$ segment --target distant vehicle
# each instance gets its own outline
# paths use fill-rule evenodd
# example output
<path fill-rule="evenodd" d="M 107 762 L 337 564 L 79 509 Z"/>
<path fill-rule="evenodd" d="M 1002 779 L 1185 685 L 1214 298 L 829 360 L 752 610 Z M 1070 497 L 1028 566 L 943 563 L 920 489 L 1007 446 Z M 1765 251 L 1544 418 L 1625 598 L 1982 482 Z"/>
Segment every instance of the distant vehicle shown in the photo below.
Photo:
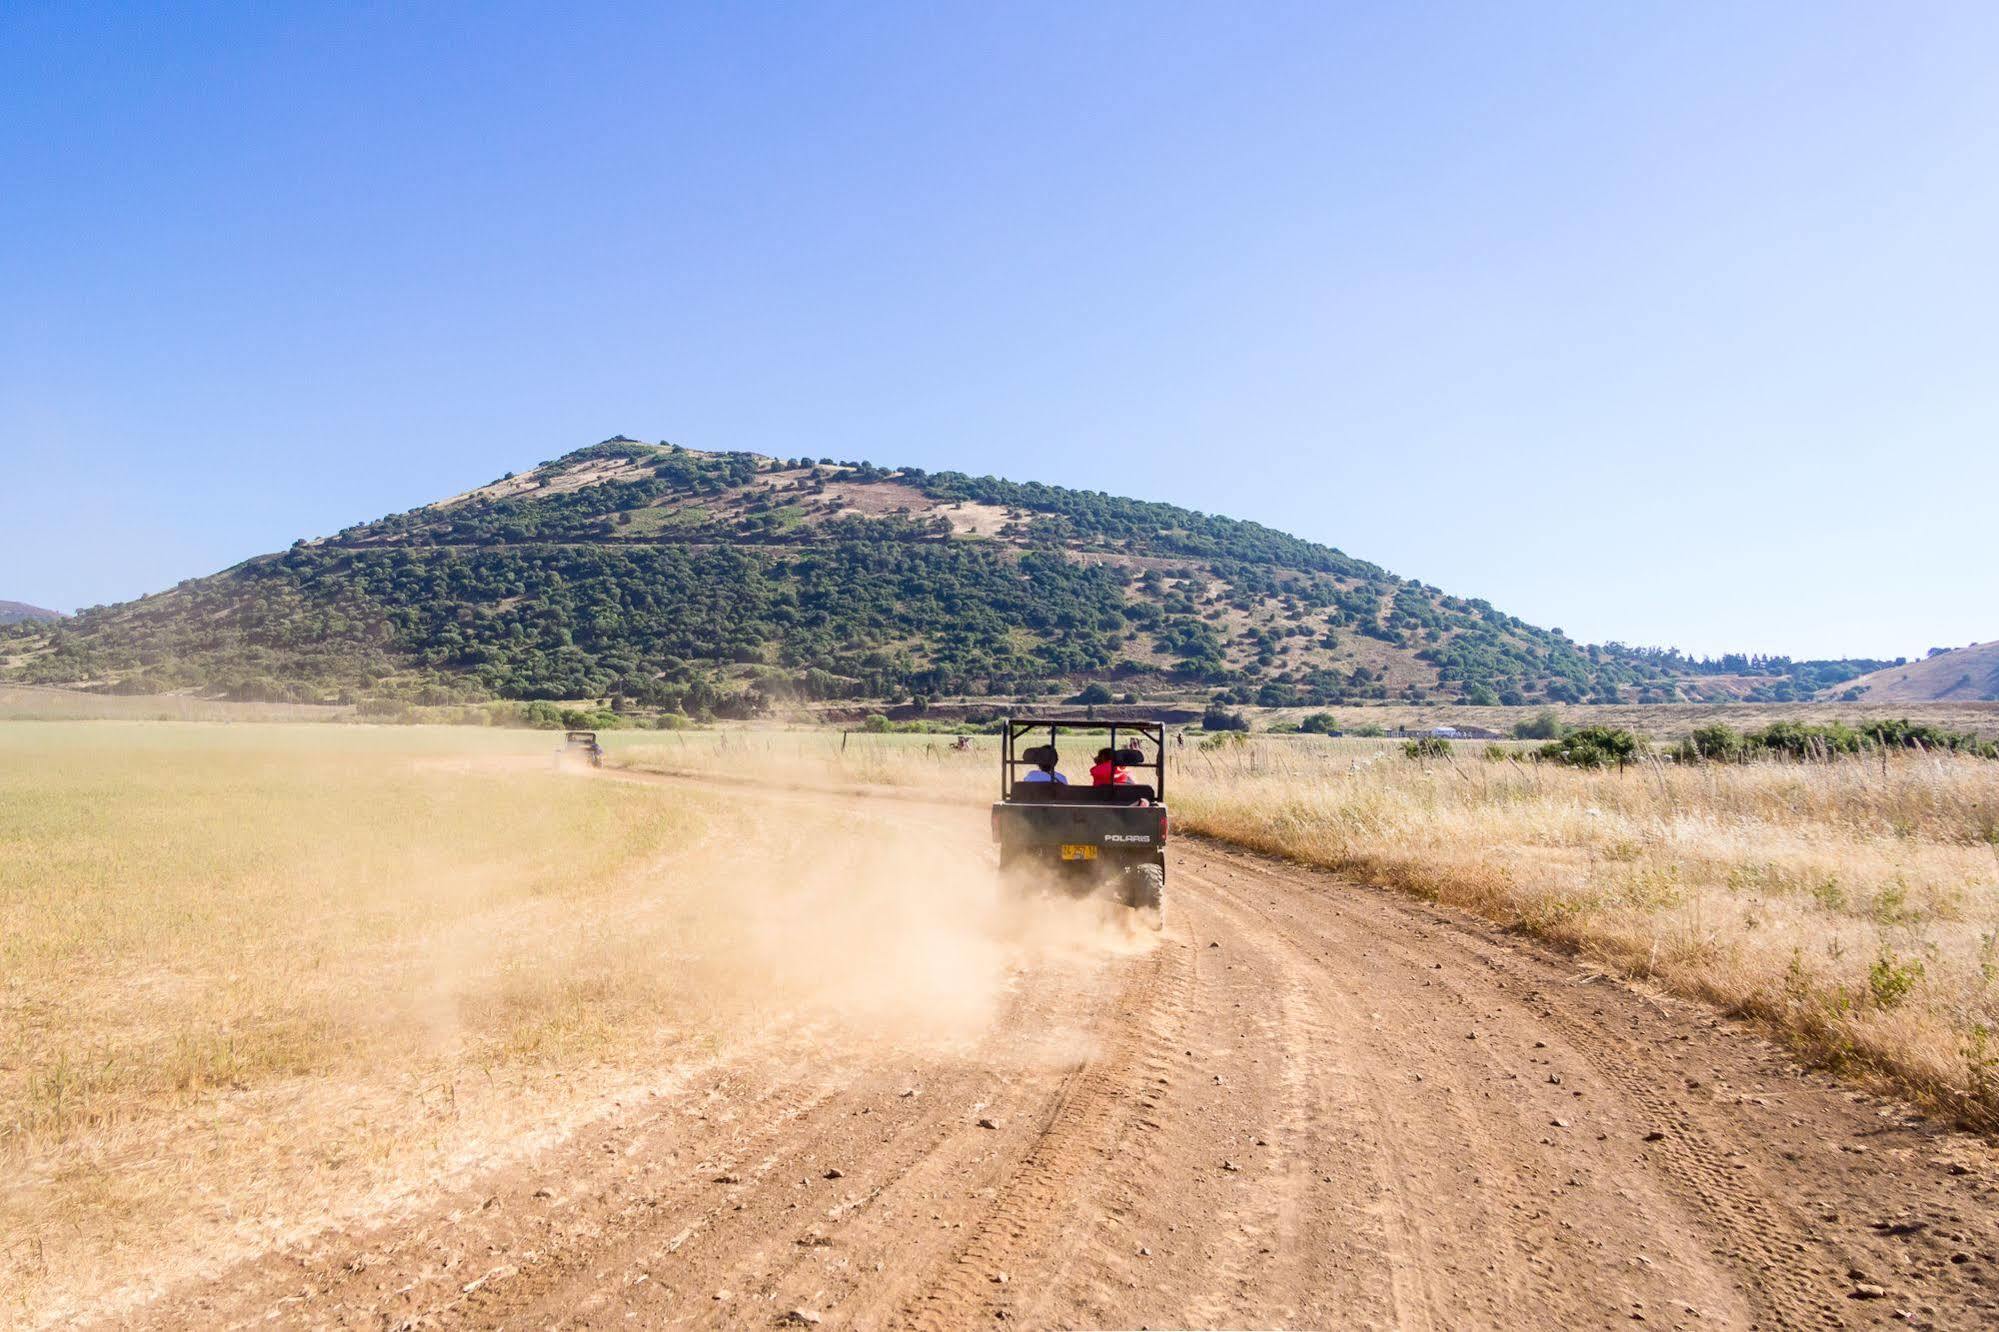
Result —
<path fill-rule="evenodd" d="M 565 761 L 581 759 L 586 761 L 594 768 L 601 768 L 604 750 L 593 731 L 572 730 L 566 732 L 564 745 L 558 752 L 558 760 Z"/>
<path fill-rule="evenodd" d="M 1163 799 L 1165 724 L 1151 721 L 1109 721 L 1053 716 L 1008 717 L 1001 737 L 1000 800 L 991 807 L 992 835 L 998 846 L 1002 893 L 1019 898 L 1043 888 L 1079 895 L 1108 893 L 1140 914 L 1154 930 L 1162 929 L 1169 816 Z M 1134 780 L 1108 785 L 1087 784 L 1094 742 L 1077 749 L 1073 766 L 1080 783 L 1064 781 L 1057 742 L 1064 731 L 1108 738 L 1110 770 L 1151 776 L 1150 783 Z M 1021 743 L 1038 740 L 1045 730 L 1047 743 Z"/>

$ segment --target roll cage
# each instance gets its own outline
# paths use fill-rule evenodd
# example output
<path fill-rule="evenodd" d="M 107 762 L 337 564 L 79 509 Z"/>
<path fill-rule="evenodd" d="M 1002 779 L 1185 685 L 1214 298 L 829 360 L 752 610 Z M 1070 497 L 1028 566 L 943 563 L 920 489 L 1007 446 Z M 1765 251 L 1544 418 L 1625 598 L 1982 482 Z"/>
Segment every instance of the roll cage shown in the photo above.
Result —
<path fill-rule="evenodd" d="M 1127 756 L 1135 754 L 1142 758 L 1144 751 L 1120 746 L 1119 734 L 1152 742 L 1153 750 L 1152 762 L 1120 763 L 1120 767 L 1152 772 L 1154 799 L 1165 801 L 1165 723 L 1150 721 L 1117 720 L 1048 715 L 1014 716 L 1005 719 L 1002 741 L 1000 780 L 1001 801 L 1009 800 L 1022 770 L 1039 766 L 1025 754 L 1038 745 L 1021 746 L 1021 741 L 1046 730 L 1048 746 L 1055 746 L 1062 730 L 1090 733 L 1108 733 L 1108 747 Z"/>

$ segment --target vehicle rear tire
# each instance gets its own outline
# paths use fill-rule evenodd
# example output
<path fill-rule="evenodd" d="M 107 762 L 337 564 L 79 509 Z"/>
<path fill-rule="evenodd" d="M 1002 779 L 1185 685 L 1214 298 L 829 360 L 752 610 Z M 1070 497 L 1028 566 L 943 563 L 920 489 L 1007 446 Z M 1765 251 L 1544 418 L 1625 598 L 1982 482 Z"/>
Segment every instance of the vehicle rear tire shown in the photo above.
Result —
<path fill-rule="evenodd" d="M 1154 931 L 1163 929 L 1163 905 L 1165 881 L 1164 869 L 1155 863 L 1133 867 L 1126 873 L 1125 896 L 1127 904 L 1135 910 Z"/>

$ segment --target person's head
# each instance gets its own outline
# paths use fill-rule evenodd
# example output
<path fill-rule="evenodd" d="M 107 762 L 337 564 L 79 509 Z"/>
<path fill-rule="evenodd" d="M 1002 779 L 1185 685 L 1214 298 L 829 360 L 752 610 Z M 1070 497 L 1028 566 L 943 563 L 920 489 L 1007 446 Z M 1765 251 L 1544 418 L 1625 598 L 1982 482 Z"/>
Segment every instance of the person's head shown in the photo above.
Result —
<path fill-rule="evenodd" d="M 1060 757 L 1057 752 L 1052 746 L 1045 748 L 1037 765 L 1043 772 L 1054 773 Z"/>
<path fill-rule="evenodd" d="M 1096 755 L 1096 763 L 1113 763 L 1115 760 L 1115 754 L 1112 748 L 1106 747 L 1099 750 Z"/>

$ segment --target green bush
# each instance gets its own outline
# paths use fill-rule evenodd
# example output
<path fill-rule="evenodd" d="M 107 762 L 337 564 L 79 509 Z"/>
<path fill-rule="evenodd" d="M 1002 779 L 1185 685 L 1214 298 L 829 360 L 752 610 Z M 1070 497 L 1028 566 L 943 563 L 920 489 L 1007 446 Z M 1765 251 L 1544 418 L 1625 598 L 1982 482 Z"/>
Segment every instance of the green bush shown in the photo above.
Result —
<path fill-rule="evenodd" d="M 1579 768 L 1596 769 L 1614 764 L 1620 768 L 1640 754 L 1645 746 L 1644 741 L 1628 730 L 1599 726 L 1588 726 L 1576 730 L 1541 747 L 1538 753 L 1544 759 Z"/>
<path fill-rule="evenodd" d="M 525 704 L 521 710 L 521 720 L 527 726 L 539 729 L 559 729 L 565 726 L 561 712 L 554 704 L 545 700 L 534 700 Z"/>
<path fill-rule="evenodd" d="M 1876 1005 L 1885 1009 L 1897 1007 L 1907 997 L 1924 975 L 1924 964 L 1919 960 L 1902 961 L 1890 953 L 1884 953 L 1871 965 L 1869 973 L 1869 991 Z"/>
<path fill-rule="evenodd" d="M 1340 730 L 1336 717 L 1328 712 L 1315 712 L 1304 717 L 1298 724 L 1298 730 L 1305 733 L 1334 734 Z"/>
<path fill-rule="evenodd" d="M 1202 722 L 1202 729 L 1211 732 L 1246 732 L 1250 730 L 1250 722 L 1240 713 L 1231 711 L 1218 703 L 1211 703 L 1204 712 Z"/>
<path fill-rule="evenodd" d="M 1452 747 L 1450 741 L 1441 737 L 1425 735 L 1409 740 L 1404 744 L 1403 749 L 1406 756 L 1413 759 L 1440 758 L 1447 758 L 1451 755 Z"/>
<path fill-rule="evenodd" d="M 1797 759 L 1826 758 L 1859 752 L 1864 741 L 1860 733 L 1841 723 L 1809 724 L 1786 721 L 1775 723 L 1760 732 L 1749 733 L 1745 738 L 1749 743 L 1774 753 Z"/>
<path fill-rule="evenodd" d="M 1872 721 L 1863 725 L 1860 732 L 1864 738 L 1885 747 L 1957 752 L 1988 758 L 1999 758 L 1999 744 L 1984 740 L 1972 733 L 1949 731 L 1927 723 L 1915 723 L 1905 719 Z"/>
<path fill-rule="evenodd" d="M 1560 740 L 1567 729 L 1552 710 L 1543 710 L 1531 719 L 1515 723 L 1512 729 L 1515 739 Z"/>
<path fill-rule="evenodd" d="M 1738 762 L 1747 756 L 1750 746 L 1745 737 L 1726 724 L 1717 724 L 1699 728 L 1674 748 L 1674 757 L 1681 762 Z"/>

